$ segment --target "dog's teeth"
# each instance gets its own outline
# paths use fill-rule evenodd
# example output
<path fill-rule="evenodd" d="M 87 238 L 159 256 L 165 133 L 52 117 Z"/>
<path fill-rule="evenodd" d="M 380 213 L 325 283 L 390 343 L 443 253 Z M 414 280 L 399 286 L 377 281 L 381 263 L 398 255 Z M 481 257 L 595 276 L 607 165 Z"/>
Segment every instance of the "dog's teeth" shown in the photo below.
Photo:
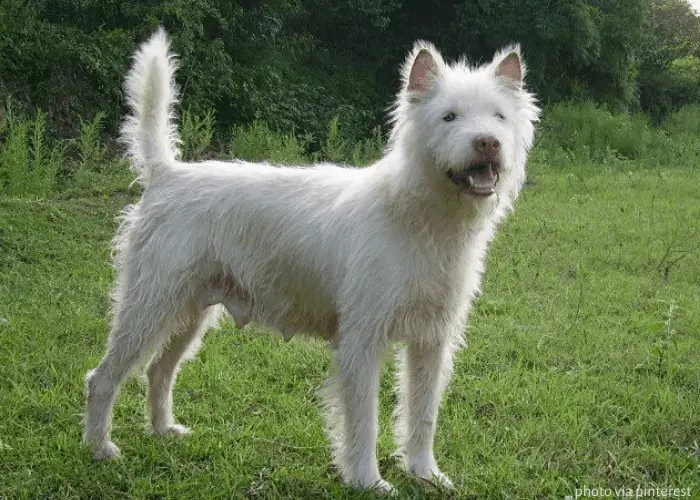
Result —
<path fill-rule="evenodd" d="M 470 174 L 468 177 L 469 185 L 474 185 L 474 180 L 472 176 Z"/>

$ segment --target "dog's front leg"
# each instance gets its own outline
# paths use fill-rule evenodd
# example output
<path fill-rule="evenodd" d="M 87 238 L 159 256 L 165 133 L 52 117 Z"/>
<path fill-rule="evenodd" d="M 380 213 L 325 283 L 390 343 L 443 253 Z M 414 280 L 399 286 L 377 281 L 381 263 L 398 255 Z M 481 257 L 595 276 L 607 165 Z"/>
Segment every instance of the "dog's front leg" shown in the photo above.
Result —
<path fill-rule="evenodd" d="M 399 406 L 397 410 L 396 436 L 400 446 L 399 455 L 403 456 L 404 466 L 407 472 L 420 478 L 450 489 L 452 484 L 448 477 L 439 470 L 433 451 L 433 444 L 439 407 L 445 387 L 449 381 L 452 370 L 453 349 L 446 340 L 428 344 L 413 342 L 399 354 Z"/>
<path fill-rule="evenodd" d="M 376 346 L 358 336 L 348 336 L 342 338 L 335 352 L 337 374 L 330 387 L 328 403 L 330 414 L 330 432 L 334 442 L 335 462 L 345 480 L 356 488 L 372 488 L 381 494 L 391 493 L 393 489 L 392 485 L 381 478 L 378 466 L 376 451 L 378 432 L 378 401 L 380 366 L 381 357 L 385 349 Z"/>

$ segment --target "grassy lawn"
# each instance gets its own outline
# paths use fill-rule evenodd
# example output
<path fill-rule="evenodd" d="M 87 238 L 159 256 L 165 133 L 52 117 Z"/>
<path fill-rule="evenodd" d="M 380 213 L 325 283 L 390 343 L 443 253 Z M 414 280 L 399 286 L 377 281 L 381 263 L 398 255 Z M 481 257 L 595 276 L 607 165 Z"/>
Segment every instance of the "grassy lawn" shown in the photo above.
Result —
<path fill-rule="evenodd" d="M 441 412 L 436 450 L 441 467 L 457 484 L 456 498 L 563 498 L 581 486 L 614 488 L 689 487 L 700 498 L 700 169 L 635 169 L 633 164 L 588 164 L 557 170 L 542 160 L 531 167 L 530 184 L 491 248 L 484 291 L 470 320 L 469 347 L 459 354 L 455 375 Z M 277 333 L 226 327 L 209 333 L 200 357 L 184 366 L 175 394 L 176 416 L 196 432 L 188 438 L 164 440 L 147 434 L 144 386 L 137 377 L 127 383 L 116 407 L 114 437 L 125 457 L 113 463 L 95 464 L 81 444 L 82 376 L 99 361 L 108 330 L 105 315 L 112 271 L 109 265 L 109 242 L 115 228 L 114 216 L 135 194 L 125 188 L 101 195 L 75 195 L 45 199 L 0 196 L 0 498 L 373 498 L 343 486 L 330 463 L 330 449 L 324 434 L 317 391 L 324 385 L 331 359 L 323 343 L 301 339 L 285 344 Z M 438 498 L 442 495 L 407 478 L 391 460 L 392 373 L 388 368 L 383 379 L 383 428 L 379 451 L 383 472 L 407 498 Z"/>

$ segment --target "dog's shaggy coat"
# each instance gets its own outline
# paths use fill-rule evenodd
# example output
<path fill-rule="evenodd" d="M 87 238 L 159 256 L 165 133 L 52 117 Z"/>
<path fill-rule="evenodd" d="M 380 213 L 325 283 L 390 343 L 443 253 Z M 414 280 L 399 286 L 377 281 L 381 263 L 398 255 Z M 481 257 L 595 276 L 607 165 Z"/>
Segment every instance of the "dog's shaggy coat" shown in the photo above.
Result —
<path fill-rule="evenodd" d="M 400 357 L 396 434 L 407 472 L 449 486 L 451 481 L 439 470 L 432 450 L 439 404 L 452 370 L 454 351 L 462 344 L 466 318 L 482 277 L 486 249 L 497 223 L 511 206 L 525 179 L 525 164 L 539 110 L 522 83 L 524 71 L 517 46 L 508 48 L 483 67 L 469 67 L 464 60 L 448 66 L 432 45 L 419 41 L 407 58 L 400 92 L 393 113 L 393 128 L 385 156 L 369 168 L 354 169 L 325 164 L 307 168 L 210 161 L 194 164 L 179 162 L 178 137 L 172 109 L 178 99 L 173 77 L 176 65 L 162 29 L 138 50 L 124 86 L 132 112 L 122 128 L 132 165 L 145 189 L 141 201 L 126 208 L 114 244 L 117 279 L 114 290 L 113 323 L 106 354 L 98 367 L 86 376 L 88 396 L 84 437 L 98 460 L 120 455 L 110 436 L 112 409 L 124 379 L 138 364 L 148 361 L 149 400 L 154 433 L 186 434 L 188 429 L 174 422 L 172 403 L 173 385 L 182 357 L 195 352 L 206 329 L 217 322 L 221 303 L 241 326 L 251 321 L 280 330 L 287 339 L 299 332 L 326 338 L 334 348 L 336 373 L 328 391 L 328 411 L 335 461 L 344 479 L 355 486 L 390 491 L 392 486 L 381 478 L 376 459 L 380 362 L 393 340 L 407 344 Z"/>

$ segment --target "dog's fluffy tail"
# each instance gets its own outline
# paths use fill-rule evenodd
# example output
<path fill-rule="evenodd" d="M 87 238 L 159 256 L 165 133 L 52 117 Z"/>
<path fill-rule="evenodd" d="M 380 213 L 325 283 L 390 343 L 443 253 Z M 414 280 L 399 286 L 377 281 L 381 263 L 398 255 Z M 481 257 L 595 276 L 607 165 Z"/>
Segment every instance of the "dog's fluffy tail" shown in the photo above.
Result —
<path fill-rule="evenodd" d="M 167 35 L 161 27 L 151 38 L 140 47 L 134 56 L 133 65 L 125 80 L 124 89 L 131 112 L 126 118 L 121 130 L 122 140 L 127 146 L 132 167 L 138 175 L 137 181 L 146 186 L 180 156 L 179 146 L 180 142 L 174 115 L 174 107 L 178 99 L 178 91 L 173 77 L 178 65 L 174 55 L 169 52 L 169 43 Z"/>

